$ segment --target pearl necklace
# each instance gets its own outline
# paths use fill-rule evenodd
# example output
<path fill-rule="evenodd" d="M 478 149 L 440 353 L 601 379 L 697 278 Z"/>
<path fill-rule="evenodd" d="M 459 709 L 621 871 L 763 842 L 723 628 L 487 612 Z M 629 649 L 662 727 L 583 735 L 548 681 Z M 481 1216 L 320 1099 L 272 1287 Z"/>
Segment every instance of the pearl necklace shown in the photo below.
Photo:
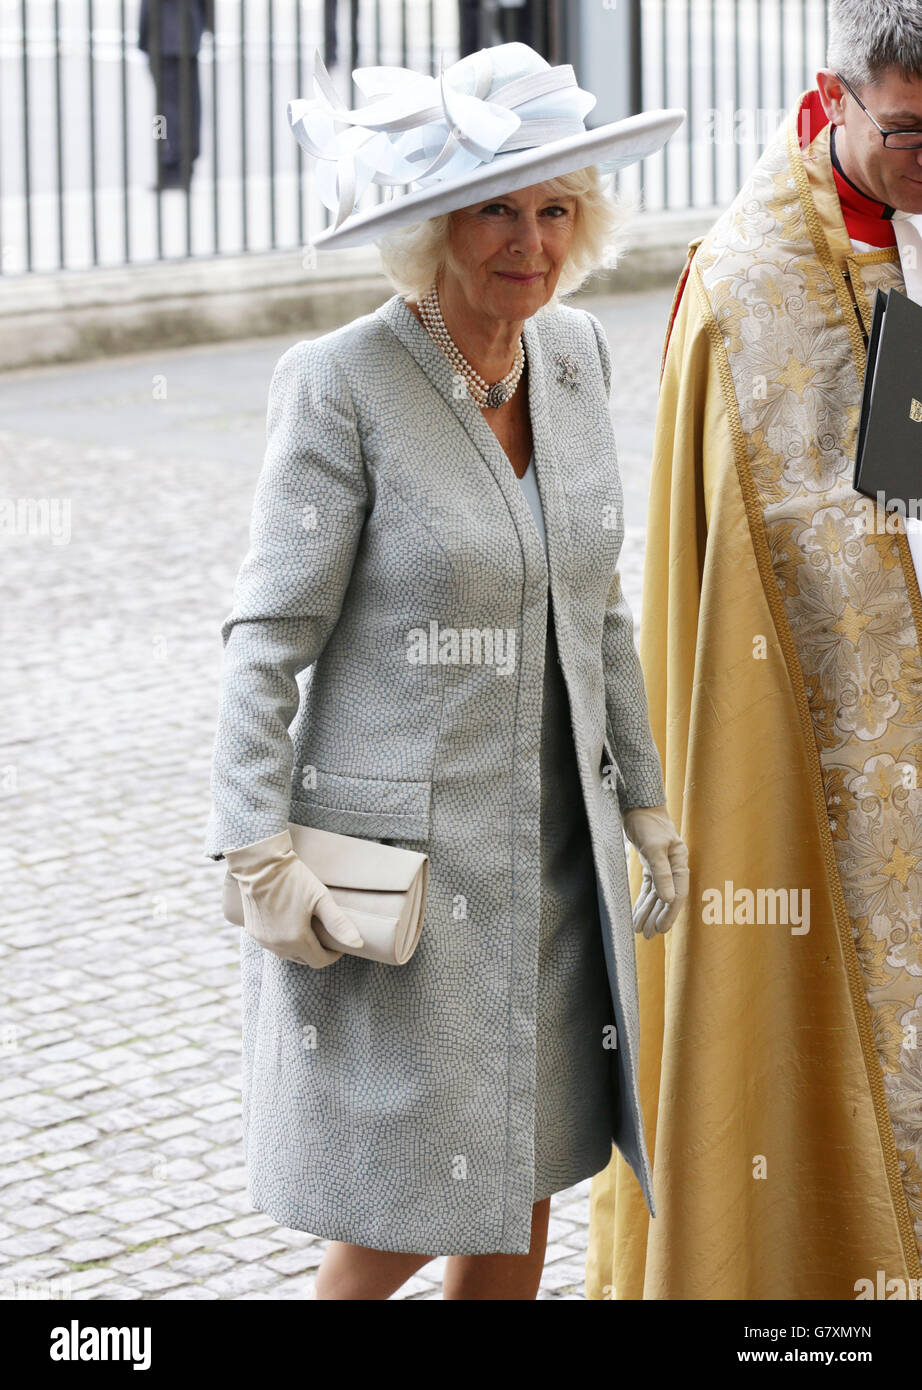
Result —
<path fill-rule="evenodd" d="M 434 282 L 427 295 L 418 301 L 422 322 L 439 349 L 465 381 L 469 393 L 479 407 L 499 407 L 508 401 L 515 392 L 524 369 L 525 359 L 522 336 L 519 337 L 513 367 L 501 381 L 489 384 L 481 377 L 462 354 L 448 332 L 441 314 L 437 287 Z"/>

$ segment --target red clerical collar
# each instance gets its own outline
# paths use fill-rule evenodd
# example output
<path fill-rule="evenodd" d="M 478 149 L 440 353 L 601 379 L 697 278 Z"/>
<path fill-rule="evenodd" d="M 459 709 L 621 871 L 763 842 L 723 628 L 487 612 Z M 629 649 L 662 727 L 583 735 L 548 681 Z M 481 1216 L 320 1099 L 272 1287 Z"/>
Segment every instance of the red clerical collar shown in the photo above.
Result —
<path fill-rule="evenodd" d="M 891 220 L 894 209 L 866 195 L 851 182 L 845 174 L 835 152 L 835 126 L 830 131 L 829 145 L 833 176 L 847 231 L 851 239 L 879 248 L 895 246 L 896 240 Z M 802 150 L 806 150 L 829 123 L 818 90 L 814 89 L 807 93 L 799 111 L 799 138 Z"/>
<path fill-rule="evenodd" d="M 894 246 L 896 241 L 892 223 L 893 208 L 865 195 L 847 178 L 835 153 L 835 126 L 830 133 L 830 151 L 833 173 L 847 231 L 851 239 L 867 243 L 879 248 Z"/>

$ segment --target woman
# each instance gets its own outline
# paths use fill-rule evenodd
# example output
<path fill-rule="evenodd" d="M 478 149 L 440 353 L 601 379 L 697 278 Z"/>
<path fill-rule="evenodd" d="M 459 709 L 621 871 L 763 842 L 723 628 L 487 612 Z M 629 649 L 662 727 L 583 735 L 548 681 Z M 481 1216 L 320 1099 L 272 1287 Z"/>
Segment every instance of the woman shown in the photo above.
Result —
<path fill-rule="evenodd" d="M 369 70 L 374 103 L 335 117 L 352 127 L 336 137 L 324 99 L 289 107 L 296 134 L 337 176 L 317 183 L 338 219 L 319 245 L 377 239 L 399 292 L 373 314 L 284 353 L 270 387 L 267 454 L 254 502 L 251 543 L 223 629 L 225 661 L 206 854 L 225 860 L 250 900 L 254 935 L 242 931 L 244 1128 L 251 1201 L 283 1223 L 331 1240 L 316 1280 L 318 1298 L 386 1298 L 433 1255 L 446 1254 L 446 1298 L 535 1298 L 541 1276 L 550 1196 L 605 1167 L 614 1141 L 630 1161 L 653 1212 L 650 1168 L 637 1098 L 636 975 L 622 825 L 650 869 L 635 924 L 649 934 L 669 927 L 685 890 L 686 855 L 669 817 L 617 563 L 624 526 L 608 403 L 610 354 L 596 318 L 555 303 L 597 263 L 619 217 L 590 165 L 617 168 L 661 146 L 681 117 L 664 112 L 586 133 L 587 94 L 525 45 L 509 44 L 462 59 L 437 82 L 395 69 Z M 357 936 L 321 883 L 292 852 L 288 821 L 426 851 L 431 865 L 423 928 L 414 956 L 400 968 L 327 949 L 311 930 L 312 912 L 343 945 Z M 361 214 L 350 210 L 364 183 L 406 178 L 434 153 L 422 187 Z M 459 637 L 474 630 L 493 660 L 465 661 Z M 315 664 L 303 700 L 295 676 Z M 317 58 L 314 71 L 329 101 L 328 79 Z"/>

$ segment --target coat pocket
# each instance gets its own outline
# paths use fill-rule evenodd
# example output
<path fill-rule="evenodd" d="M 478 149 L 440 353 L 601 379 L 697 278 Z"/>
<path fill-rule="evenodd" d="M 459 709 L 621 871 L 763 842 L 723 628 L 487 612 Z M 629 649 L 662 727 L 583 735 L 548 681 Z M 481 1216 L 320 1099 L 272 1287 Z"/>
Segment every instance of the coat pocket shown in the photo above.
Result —
<path fill-rule="evenodd" d="M 610 741 L 606 735 L 603 739 L 603 745 L 599 768 L 600 783 L 604 791 L 608 792 L 614 796 L 616 804 L 620 806 L 620 800 L 625 788 L 623 775 L 616 757 L 611 747 Z"/>
<path fill-rule="evenodd" d="M 604 735 L 599 771 L 602 775 L 609 771 L 612 776 L 620 775 L 620 769 L 609 739 Z"/>
<path fill-rule="evenodd" d="M 346 776 L 317 768 L 315 787 L 293 789 L 290 818 L 294 822 L 338 833 L 378 839 L 427 840 L 429 833 L 431 793 L 431 782 Z"/>

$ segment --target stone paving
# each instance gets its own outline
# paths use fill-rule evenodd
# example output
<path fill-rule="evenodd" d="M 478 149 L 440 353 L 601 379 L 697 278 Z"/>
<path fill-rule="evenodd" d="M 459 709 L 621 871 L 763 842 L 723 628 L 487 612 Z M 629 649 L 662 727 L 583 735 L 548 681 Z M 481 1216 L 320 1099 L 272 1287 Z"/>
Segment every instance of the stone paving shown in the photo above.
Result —
<path fill-rule="evenodd" d="M 272 366 L 297 334 L 12 374 L 0 379 L 0 499 L 38 499 L 3 522 L 0 586 L 0 671 L 7 696 L 0 745 L 0 1297 L 107 1299 L 299 1299 L 309 1297 L 325 1242 L 252 1211 L 247 1198 L 240 1137 L 238 929 L 223 922 L 219 904 L 223 868 L 201 856 L 221 659 L 219 631 L 246 546 L 250 504 L 264 445 L 266 395 Z M 672 289 L 580 301 L 603 319 L 615 356 L 613 403 L 626 496 L 625 589 L 638 612 L 650 450 L 659 360 Z M 583 1298 L 589 1181 L 554 1197 L 540 1298 Z M 394 1297 L 439 1298 L 442 1260 L 433 1260 Z"/>

